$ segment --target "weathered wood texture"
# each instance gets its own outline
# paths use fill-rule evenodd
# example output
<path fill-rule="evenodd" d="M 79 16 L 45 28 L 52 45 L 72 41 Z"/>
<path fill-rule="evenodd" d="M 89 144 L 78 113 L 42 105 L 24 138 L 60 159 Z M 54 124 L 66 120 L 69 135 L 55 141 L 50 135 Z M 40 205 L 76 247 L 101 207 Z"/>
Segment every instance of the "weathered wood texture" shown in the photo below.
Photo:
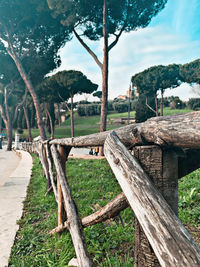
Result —
<path fill-rule="evenodd" d="M 82 223 L 83 227 L 85 227 L 90 226 L 109 219 L 114 217 L 118 215 L 120 211 L 121 211 L 128 207 L 129 205 L 129 204 L 123 192 L 117 196 L 106 205 L 94 213 L 82 219 Z"/>
<path fill-rule="evenodd" d="M 58 204 L 58 197 L 57 190 L 54 177 L 53 172 L 53 163 L 51 154 L 49 144 L 46 144 L 45 146 L 47 157 L 47 159 L 49 167 L 49 173 L 50 177 L 53 190 L 56 201 Z"/>
<path fill-rule="evenodd" d="M 126 196 L 128 201 L 145 233 L 158 259 L 161 266 L 176 266 L 180 267 L 191 266 L 200 266 L 200 249 L 166 202 L 160 193 L 154 187 L 150 179 L 145 173 L 137 161 L 120 141 L 116 134 L 113 131 L 107 138 L 104 147 L 104 152 L 107 159 L 122 189 Z"/>
<path fill-rule="evenodd" d="M 103 207 L 97 211 L 92 214 L 88 216 L 83 218 L 81 222 L 82 222 L 82 226 L 85 227 L 91 226 L 98 223 L 105 221 L 119 215 L 120 211 L 121 211 L 125 209 L 129 206 L 129 204 L 123 192 L 118 195 L 112 200 Z M 52 230 L 50 233 L 51 234 L 62 232 L 68 228 L 67 222 L 66 222 L 62 225 L 64 226 L 59 226 Z"/>
<path fill-rule="evenodd" d="M 39 154 L 39 158 L 42 165 L 43 171 L 45 176 L 48 181 L 49 181 L 49 175 L 48 166 L 46 160 L 44 156 L 43 144 L 41 143 L 40 142 Z"/>
<path fill-rule="evenodd" d="M 59 181 L 61 186 L 63 197 L 64 202 L 67 215 L 68 223 L 68 228 L 71 235 L 76 254 L 79 266 L 85 267 L 89 266 L 93 266 L 89 258 L 84 241 L 83 235 L 82 232 L 82 228 L 79 217 L 78 216 L 75 204 L 72 198 L 71 192 L 65 175 L 63 169 L 63 168 L 60 162 L 60 158 L 57 150 L 54 144 L 51 147 L 52 156 L 54 160 L 55 165 Z"/>
<path fill-rule="evenodd" d="M 119 128 L 115 130 L 120 139 L 124 145 L 128 146 L 132 146 L 137 143 L 142 144 L 157 144 L 161 146 L 171 146 L 183 148 L 200 149 L 200 111 L 184 114 L 178 114 L 170 116 L 152 118 L 144 122 L 145 123 L 133 124 Z M 101 133 L 85 136 L 73 138 L 55 139 L 51 141 L 50 140 L 50 144 L 56 144 L 79 147 L 102 146 L 104 143 L 107 136 L 111 131 L 107 131 Z"/>
<path fill-rule="evenodd" d="M 178 159 L 176 153 L 171 149 L 167 149 L 163 150 L 159 147 L 154 145 L 152 146 L 137 146 L 133 149 L 134 155 L 138 160 L 142 167 L 156 187 L 176 214 L 178 214 Z M 138 222 L 135 218 L 135 249 L 134 256 L 135 262 L 134 267 L 152 266 L 150 267 L 160 266 L 158 261 L 148 240 Z"/>

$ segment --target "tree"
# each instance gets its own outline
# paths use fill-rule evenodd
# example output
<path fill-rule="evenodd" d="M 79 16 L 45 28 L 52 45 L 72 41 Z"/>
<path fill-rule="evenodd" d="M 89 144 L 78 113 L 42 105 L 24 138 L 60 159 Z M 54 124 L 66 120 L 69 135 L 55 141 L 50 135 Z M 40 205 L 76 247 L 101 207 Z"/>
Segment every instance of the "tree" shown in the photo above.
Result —
<path fill-rule="evenodd" d="M 74 128 L 73 107 L 73 99 L 76 94 L 88 93 L 88 94 L 93 92 L 98 89 L 98 85 L 91 82 L 82 72 L 73 70 L 68 70 L 70 71 L 63 71 L 59 72 L 52 76 L 51 77 L 58 85 L 58 93 L 62 100 L 65 101 L 71 100 L 71 105 L 70 109 L 68 105 L 67 106 L 68 111 L 69 109 L 71 120 L 71 134 L 73 138 L 74 136 Z"/>
<path fill-rule="evenodd" d="M 14 63 L 11 58 L 7 54 L 5 49 L 1 43 L 0 44 L 0 63 L 1 61 L 0 68 L 0 92 L 1 96 L 0 109 L 1 116 L 3 119 L 7 132 L 7 150 L 11 150 L 12 148 L 12 128 L 17 116 L 18 106 L 21 101 L 21 98 L 23 94 L 23 90 L 21 94 L 18 88 L 21 86 L 24 88 L 23 84 L 16 67 Z M 14 92 L 15 89 L 15 94 Z"/>
<path fill-rule="evenodd" d="M 138 91 L 140 94 L 144 94 L 146 97 L 146 104 L 151 110 L 155 112 L 156 116 L 158 116 L 158 105 L 157 94 L 160 89 L 161 93 L 161 116 L 163 116 L 163 97 L 164 91 L 168 88 L 174 88 L 180 85 L 180 83 L 179 70 L 180 66 L 176 64 L 172 64 L 167 66 L 160 65 L 151 67 L 137 74 L 132 77 L 132 83 L 136 86 Z M 152 109 L 148 102 L 148 98 L 150 97 L 153 96 L 155 100 L 155 104 L 156 110 Z"/>
<path fill-rule="evenodd" d="M 49 121 L 50 128 L 51 138 L 54 138 L 55 117 L 54 106 L 55 103 L 59 103 L 63 101 L 59 95 L 58 88 L 59 86 L 57 82 L 52 76 L 49 77 L 45 78 L 42 83 L 37 86 L 36 89 L 37 92 L 43 107 L 45 114 L 46 112 L 47 121 Z"/>
<path fill-rule="evenodd" d="M 180 78 L 182 82 L 185 82 L 191 84 L 195 83 L 200 84 L 200 59 L 198 59 L 186 64 L 185 64 L 180 67 Z"/>
<path fill-rule="evenodd" d="M 93 93 L 93 95 L 94 97 L 98 97 L 101 102 L 102 98 L 102 91 L 97 91 Z"/>
<path fill-rule="evenodd" d="M 46 135 L 43 123 L 39 100 L 35 91 L 34 82 L 41 78 L 60 64 L 60 59 L 56 55 L 59 49 L 68 39 L 68 32 L 67 28 L 61 27 L 58 21 L 53 19 L 48 8 L 45 0 L 2 0 L 0 3 L 0 42 L 3 44 L 7 54 L 11 57 L 15 64 L 23 81 L 29 92 L 33 100 L 35 107 L 38 126 L 42 139 L 46 139 Z M 33 82 L 34 73 L 30 71 L 34 62 L 37 62 L 37 59 L 40 63 L 36 68 L 41 68 L 41 74 Z M 41 63 L 43 59 L 45 59 L 50 64 L 46 64 L 44 69 Z"/>
<path fill-rule="evenodd" d="M 109 54 L 110 50 L 116 45 L 123 32 L 129 32 L 136 29 L 145 27 L 149 24 L 151 20 L 159 11 L 163 9 L 167 1 L 168 0 L 140 0 L 142 1 L 132 0 L 87 0 L 74 1 L 68 0 L 47 0 L 49 7 L 55 11 L 54 15 L 59 17 L 62 24 L 71 28 L 74 34 L 81 44 L 91 55 L 101 70 L 102 76 L 102 93 L 101 114 L 100 131 L 106 131 L 107 110 L 108 90 L 108 76 Z M 98 40 L 103 36 L 103 61 L 101 62 L 96 55 L 81 37 L 83 36 L 92 40 Z M 114 37 L 109 45 L 109 37 Z"/>

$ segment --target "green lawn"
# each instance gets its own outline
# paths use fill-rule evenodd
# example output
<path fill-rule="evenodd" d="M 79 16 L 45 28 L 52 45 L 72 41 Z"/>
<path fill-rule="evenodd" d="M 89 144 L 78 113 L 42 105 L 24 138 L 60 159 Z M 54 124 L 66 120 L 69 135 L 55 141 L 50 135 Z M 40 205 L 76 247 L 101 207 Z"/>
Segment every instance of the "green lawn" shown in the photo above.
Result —
<path fill-rule="evenodd" d="M 99 126 L 100 116 L 81 117 L 76 113 L 74 114 L 75 130 L 75 136 L 81 136 L 99 132 Z M 71 137 L 71 133 L 70 118 L 68 118 L 61 126 L 61 127 L 56 126 L 55 131 L 55 138 L 62 138 Z M 107 129 L 109 130 L 121 127 L 124 125 L 119 123 L 114 123 L 114 119 L 121 118 L 128 118 L 128 113 L 120 113 L 110 112 L 108 115 L 108 120 Z M 169 108 L 165 108 L 164 110 L 164 114 L 165 116 L 179 113 L 185 113 L 190 112 L 193 110 L 186 109 L 180 110 L 176 109 L 172 110 Z M 39 135 L 39 133 L 38 129 L 33 129 L 32 132 L 33 137 L 35 137 Z M 132 111 L 130 115 L 132 119 L 133 118 L 135 117 L 135 111 Z M 27 130 L 24 130 L 24 137 L 28 136 Z M 50 137 L 51 136 L 47 133 L 48 137 Z"/>
<path fill-rule="evenodd" d="M 57 226 L 57 206 L 52 192 L 45 197 L 46 187 L 46 180 L 43 176 L 38 157 L 34 156 L 34 163 L 32 177 L 28 190 L 28 194 L 24 204 L 24 213 L 22 218 L 19 222 L 20 228 L 17 233 L 14 245 L 12 249 L 11 257 L 9 266 L 16 267 L 39 267 L 54 266 L 62 267 L 66 266 L 70 259 L 75 256 L 73 247 L 69 233 L 67 231 L 61 234 L 49 235 L 49 231 Z M 123 227 L 118 217 L 114 221 L 107 223 L 100 223 L 94 226 L 87 227 L 84 232 L 87 248 L 96 266 L 105 267 L 105 266 L 122 267 L 126 267 L 133 266 L 134 257 L 133 253 L 134 239 L 134 223 L 132 210 L 129 208 L 120 213 L 125 227 Z M 72 194 L 77 204 L 81 218 L 90 214 L 95 204 L 104 205 L 121 191 L 117 182 L 108 164 L 105 160 L 91 160 L 69 159 L 67 163 L 67 174 Z M 179 180 L 179 217 L 189 230 L 199 245 L 200 235 L 199 231 L 200 225 L 200 185 L 199 181 L 200 173 L 200 169 Z"/>
<path fill-rule="evenodd" d="M 67 231 L 61 234 L 57 234 L 50 236 L 48 232 L 57 226 L 57 206 L 52 192 L 45 198 L 46 186 L 46 180 L 42 175 L 41 165 L 39 163 L 38 158 L 34 155 L 34 164 L 32 178 L 28 190 L 28 194 L 25 203 L 23 218 L 19 222 L 20 228 L 17 234 L 14 246 L 13 247 L 9 266 L 18 267 L 39 266 L 43 267 L 48 266 L 60 266 L 64 267 L 74 255 L 74 251 L 70 236 Z M 117 182 L 108 164 L 105 160 L 87 160 L 69 159 L 67 163 L 67 171 L 70 187 L 74 198 L 77 204 L 80 215 L 83 217 L 93 213 L 94 204 L 104 205 L 121 191 Z M 88 250 L 96 266 L 133 266 L 133 254 L 134 230 L 133 226 L 134 222 L 132 212 L 129 208 L 120 213 L 125 227 L 123 227 L 118 216 L 115 220 L 108 223 L 101 223 L 84 229 L 85 238 Z"/>

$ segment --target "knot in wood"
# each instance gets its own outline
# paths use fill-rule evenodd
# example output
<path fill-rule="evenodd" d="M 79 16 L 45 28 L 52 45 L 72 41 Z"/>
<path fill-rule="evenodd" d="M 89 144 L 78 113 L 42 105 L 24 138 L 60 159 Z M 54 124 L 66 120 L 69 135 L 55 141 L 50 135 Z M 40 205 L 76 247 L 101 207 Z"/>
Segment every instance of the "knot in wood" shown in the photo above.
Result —
<path fill-rule="evenodd" d="M 120 160 L 117 158 L 114 160 L 115 165 L 116 164 L 118 164 Z"/>

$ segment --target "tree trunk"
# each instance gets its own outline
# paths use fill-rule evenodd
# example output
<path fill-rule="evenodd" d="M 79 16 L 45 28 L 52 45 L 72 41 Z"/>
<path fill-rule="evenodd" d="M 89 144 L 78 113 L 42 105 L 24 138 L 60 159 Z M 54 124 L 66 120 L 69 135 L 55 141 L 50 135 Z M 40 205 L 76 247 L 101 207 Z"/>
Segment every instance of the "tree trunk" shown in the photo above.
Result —
<path fill-rule="evenodd" d="M 155 100 L 156 112 L 156 117 L 160 116 L 159 115 L 158 108 L 158 102 L 157 95 L 154 96 Z"/>
<path fill-rule="evenodd" d="M 33 101 L 36 111 L 37 122 L 40 133 L 42 140 L 46 140 L 46 135 L 44 125 L 42 118 L 42 115 L 39 100 L 33 87 L 32 83 L 28 77 L 19 58 L 17 56 L 14 51 L 14 49 L 10 50 L 11 49 L 7 49 L 8 54 L 9 54 L 15 63 L 18 70 L 33 100 Z M 12 44 L 9 43 L 10 47 L 12 48 Z"/>
<path fill-rule="evenodd" d="M 106 131 L 107 113 L 107 108 L 108 90 L 108 63 L 109 59 L 108 48 L 108 31 L 107 26 L 108 28 L 107 21 L 107 0 L 104 0 L 103 15 L 103 29 L 104 47 L 103 65 L 102 72 L 102 94 L 101 113 L 100 128 L 100 132 Z"/>
<path fill-rule="evenodd" d="M 73 95 L 69 96 L 71 97 L 71 107 L 70 111 L 71 125 L 71 137 L 74 137 L 74 121 L 73 106 Z"/>
<path fill-rule="evenodd" d="M 7 131 L 8 134 L 7 139 L 8 140 L 7 147 L 7 151 L 11 151 L 12 149 L 12 123 L 10 122 L 8 122 L 8 126 Z"/>
<path fill-rule="evenodd" d="M 24 114 L 25 118 L 28 131 L 29 136 L 30 137 L 28 138 L 30 143 L 32 140 L 32 135 L 31 130 L 30 123 L 29 119 L 26 105 L 23 105 Z"/>
<path fill-rule="evenodd" d="M 163 95 L 164 93 L 162 89 L 161 91 L 161 103 L 160 104 L 161 116 L 163 116 Z"/>
<path fill-rule="evenodd" d="M 7 141 L 8 139 L 7 147 L 7 151 L 11 151 L 12 149 L 12 124 L 9 111 L 8 106 L 7 92 L 7 88 L 5 88 L 4 91 L 4 95 L 5 99 L 4 102 L 5 106 L 5 110 L 7 121 Z"/>
<path fill-rule="evenodd" d="M 57 105 L 57 116 L 59 128 L 61 126 L 61 122 L 60 109 L 60 104 L 59 103 L 55 104 Z"/>
<path fill-rule="evenodd" d="M 47 115 L 49 119 L 51 132 L 51 137 L 53 140 L 54 136 L 54 130 L 52 118 L 49 111 L 47 110 L 49 109 L 46 109 Z"/>

